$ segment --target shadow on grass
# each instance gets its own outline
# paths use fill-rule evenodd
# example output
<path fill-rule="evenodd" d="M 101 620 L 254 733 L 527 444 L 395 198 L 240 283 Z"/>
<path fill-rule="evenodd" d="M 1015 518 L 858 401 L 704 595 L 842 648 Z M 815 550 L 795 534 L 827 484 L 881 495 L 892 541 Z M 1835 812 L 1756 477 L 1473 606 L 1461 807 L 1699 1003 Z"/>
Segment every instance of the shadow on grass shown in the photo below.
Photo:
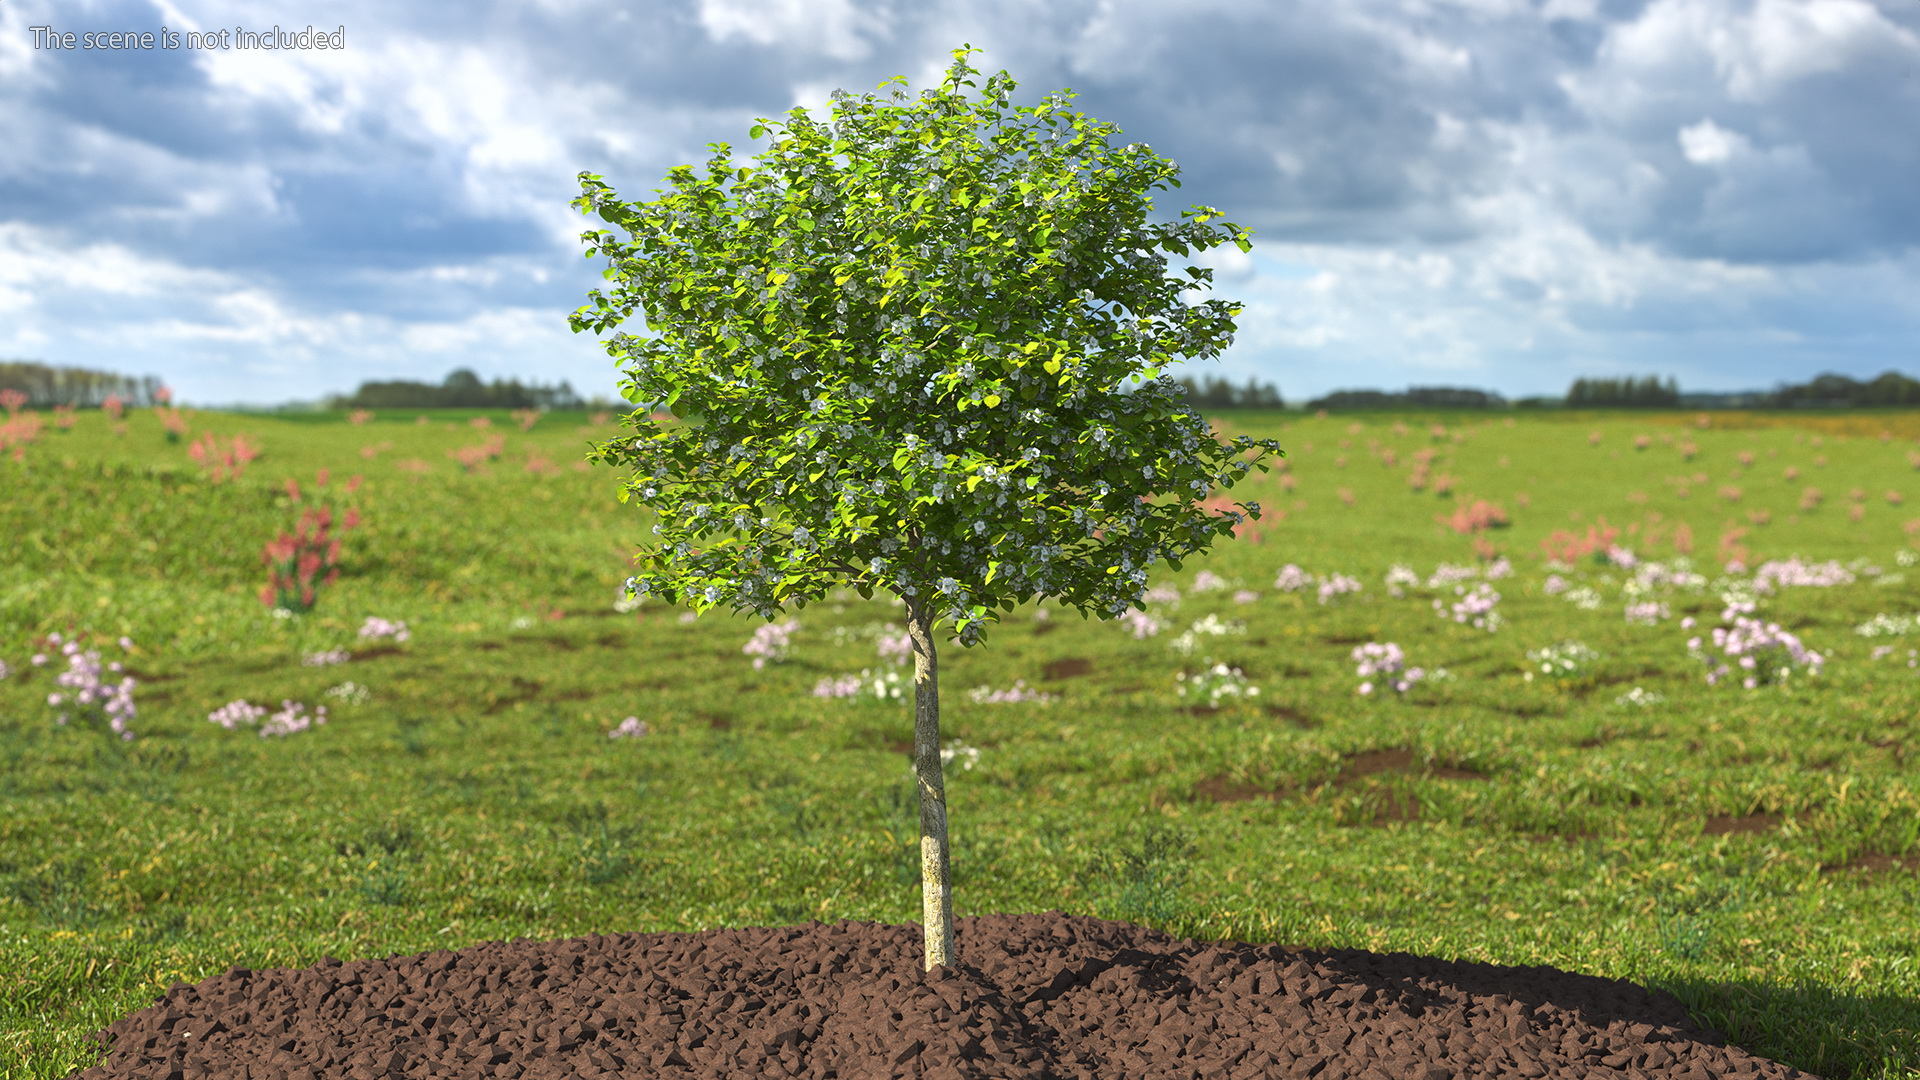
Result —
<path fill-rule="evenodd" d="M 1885 994 L 1853 994 L 1815 985 L 1772 985 L 1759 982 L 1668 978 L 1657 984 L 1682 1002 L 1697 1024 L 1717 1030 L 1733 1045 L 1831 1080 L 1876 1080 L 1920 1074 L 1920 1000 Z"/>
<path fill-rule="evenodd" d="M 1481 996 L 1499 994 L 1535 1006 L 1548 1002 L 1589 1013 L 1603 1027 L 1611 1016 L 1632 1023 L 1674 1026 L 1829 1080 L 1900 1080 L 1920 1074 L 1920 1000 L 1885 994 L 1852 994 L 1816 985 L 1783 986 L 1744 980 L 1668 979 L 1647 985 L 1650 998 L 1625 982 L 1550 969 L 1447 963 L 1449 982 Z M 1267 913 L 1265 918 L 1206 917 L 1187 894 L 1194 843 L 1183 831 L 1161 820 L 1149 819 L 1120 834 L 1117 846 L 1089 860 L 1082 871 L 1099 917 L 1148 926 L 1195 940 L 1296 941 L 1304 926 L 1296 913 Z M 1738 886 L 1683 903 L 1665 902 L 1667 949 L 1679 955 L 1705 951 L 1713 936 L 1706 916 L 1725 910 L 1739 910 L 1755 898 Z M 1365 951 L 1282 946 L 1351 966 L 1359 977 L 1377 977 L 1410 964 L 1446 964 L 1406 956 L 1382 957 Z"/>

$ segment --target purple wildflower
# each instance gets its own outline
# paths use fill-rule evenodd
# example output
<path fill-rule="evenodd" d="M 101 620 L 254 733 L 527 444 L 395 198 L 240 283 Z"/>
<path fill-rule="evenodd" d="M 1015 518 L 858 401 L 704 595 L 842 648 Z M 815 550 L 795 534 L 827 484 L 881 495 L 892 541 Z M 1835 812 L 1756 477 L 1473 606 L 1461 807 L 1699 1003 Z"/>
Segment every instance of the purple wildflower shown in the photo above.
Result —
<path fill-rule="evenodd" d="M 644 721 L 639 720 L 636 716 L 629 716 L 623 720 L 620 725 L 608 733 L 609 738 L 643 737 L 651 733 Z"/>
<path fill-rule="evenodd" d="M 1856 576 L 1836 561 L 1818 564 L 1804 562 L 1797 557 L 1784 560 L 1771 560 L 1762 564 L 1755 572 L 1754 587 L 1759 592 L 1770 592 L 1777 587 L 1829 587 L 1853 583 Z"/>
<path fill-rule="evenodd" d="M 1646 601 L 1638 603 L 1631 603 L 1625 606 L 1624 613 L 1627 622 L 1636 625 L 1656 625 L 1671 614 L 1666 604 L 1655 601 Z"/>
<path fill-rule="evenodd" d="M 398 642 L 404 642 L 410 639 L 410 632 L 405 621 L 391 621 L 374 616 L 369 616 L 358 631 L 358 636 L 363 639 L 375 640 L 389 637 Z"/>
<path fill-rule="evenodd" d="M 107 719 L 111 730 L 124 740 L 130 741 L 136 737 L 127 726 L 137 713 L 132 694 L 138 683 L 131 676 L 124 676 L 115 683 L 103 679 L 103 673 L 121 674 L 121 665 L 116 662 L 103 665 L 98 651 L 82 651 L 77 641 L 65 641 L 61 649 L 68 661 L 68 670 L 56 676 L 56 683 L 73 691 L 73 704 L 99 709 Z M 64 704 L 68 695 L 56 693 L 49 695 L 48 702 L 52 707 Z M 55 722 L 65 724 L 68 714 L 62 713 Z M 62 640 L 56 633 L 49 638 L 58 644 Z"/>
<path fill-rule="evenodd" d="M 752 638 L 742 649 L 743 653 L 754 657 L 753 665 L 755 669 L 763 669 L 767 661 L 779 662 L 786 658 L 790 635 L 801 625 L 795 620 L 790 619 L 778 624 L 769 623 L 756 628 Z"/>
<path fill-rule="evenodd" d="M 842 676 L 823 678 L 817 682 L 813 690 L 813 696 L 823 698 L 842 698 L 856 696 L 862 690 L 862 680 L 860 676 L 848 674 Z"/>
<path fill-rule="evenodd" d="M 995 704 L 1033 702 L 1044 704 L 1055 700 L 1056 695 L 1048 694 L 1026 687 L 1023 680 L 1017 680 L 1011 689 L 1003 690 L 995 690 L 987 686 L 976 687 L 969 692 L 969 699 L 977 703 L 991 703 Z"/>
<path fill-rule="evenodd" d="M 1379 676 L 1384 684 L 1403 694 L 1427 675 L 1423 668 L 1404 669 L 1405 657 L 1402 648 L 1394 643 L 1377 643 L 1371 642 L 1355 648 L 1351 655 L 1357 663 L 1356 674 L 1364 680 L 1357 691 L 1364 696 L 1371 694 L 1374 688 L 1372 677 Z"/>
<path fill-rule="evenodd" d="M 1274 587 L 1282 591 L 1294 592 L 1313 584 L 1313 577 L 1294 564 L 1288 563 L 1281 568 L 1274 582 Z"/>
<path fill-rule="evenodd" d="M 1733 614 L 1731 627 L 1716 627 L 1711 634 L 1714 647 L 1725 659 L 1717 659 L 1703 649 L 1701 639 L 1697 637 L 1688 640 L 1689 651 L 1708 665 L 1707 682 L 1712 686 L 1733 672 L 1728 660 L 1741 669 L 1743 685 L 1752 690 L 1762 683 L 1784 682 L 1791 677 L 1793 667 L 1802 667 L 1809 676 L 1818 674 L 1826 659 L 1821 654 L 1806 648 L 1799 638 L 1776 623 L 1765 623 L 1742 614 Z"/>
<path fill-rule="evenodd" d="M 912 642 L 909 634 L 903 630 L 895 632 L 892 623 L 888 625 L 877 638 L 878 655 L 883 660 L 898 666 L 904 666 L 910 661 L 912 654 Z"/>
<path fill-rule="evenodd" d="M 1318 586 L 1318 600 L 1320 604 L 1327 604 L 1340 595 L 1362 591 L 1363 587 L 1360 581 L 1352 577 L 1337 573 L 1333 573 Z"/>
<path fill-rule="evenodd" d="M 1477 629 L 1496 632 L 1502 623 L 1501 617 L 1495 609 L 1502 597 L 1489 585 L 1481 581 L 1470 592 L 1463 586 L 1455 585 L 1455 593 L 1462 598 L 1447 608 L 1439 598 L 1432 602 L 1437 614 L 1445 619 L 1449 614 L 1456 623 L 1470 624 Z"/>
<path fill-rule="evenodd" d="M 231 731 L 237 724 L 253 724 L 269 713 L 265 707 L 253 705 L 242 698 L 231 702 L 209 714 L 208 719 Z"/>
<path fill-rule="evenodd" d="M 259 731 L 260 737 L 277 736 L 282 737 L 308 729 L 313 726 L 324 725 L 327 721 L 327 710 L 325 705 L 317 706 L 314 716 L 306 714 L 304 704 L 283 699 L 283 707 L 281 711 L 272 715 Z"/>

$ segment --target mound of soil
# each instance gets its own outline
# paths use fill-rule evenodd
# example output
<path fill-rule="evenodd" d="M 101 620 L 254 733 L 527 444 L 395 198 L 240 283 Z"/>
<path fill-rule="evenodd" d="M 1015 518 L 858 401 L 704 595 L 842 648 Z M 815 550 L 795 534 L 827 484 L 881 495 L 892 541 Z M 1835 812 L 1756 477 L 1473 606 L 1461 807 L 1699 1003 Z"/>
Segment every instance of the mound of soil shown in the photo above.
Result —
<path fill-rule="evenodd" d="M 1472 1077 L 1803 1077 L 1808 1075 L 1724 1045 L 1717 1034 L 1690 1026 L 1677 1000 L 1622 982 L 1538 967 L 1504 967 L 1353 950 L 1322 951 L 1181 940 L 1127 924 L 1049 913 L 957 919 L 960 965 L 921 972 L 919 927 L 864 923 L 490 942 L 460 950 L 257 971 L 238 968 L 191 986 L 179 982 L 153 1004 L 93 1036 L 112 1052 L 77 1078 L 368 1080 L 385 1077 L 946 1078 L 1343 1078 L 1439 1080 Z"/>

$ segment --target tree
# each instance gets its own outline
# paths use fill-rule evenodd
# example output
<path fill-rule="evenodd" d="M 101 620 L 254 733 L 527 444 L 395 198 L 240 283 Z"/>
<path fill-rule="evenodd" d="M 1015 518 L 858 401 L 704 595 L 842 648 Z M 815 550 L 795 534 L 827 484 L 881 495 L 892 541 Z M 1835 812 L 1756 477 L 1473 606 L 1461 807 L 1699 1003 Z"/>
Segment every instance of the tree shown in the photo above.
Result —
<path fill-rule="evenodd" d="M 1277 409 L 1284 407 L 1284 402 L 1275 385 L 1259 383 L 1250 376 L 1244 388 L 1237 388 L 1223 378 L 1209 375 L 1202 383 L 1188 376 L 1175 379 L 1191 404 L 1197 408 L 1213 410 L 1250 408 Z"/>
<path fill-rule="evenodd" d="M 1643 379 L 1583 378 L 1574 381 L 1564 402 L 1568 408 L 1672 408 L 1679 406 L 1679 393 L 1676 381 L 1669 377 L 1663 384 L 1656 376 L 1648 376 Z"/>
<path fill-rule="evenodd" d="M 484 384 L 474 372 L 465 368 L 453 371 L 438 385 L 406 380 L 362 382 L 353 395 L 329 398 L 329 406 L 335 408 L 399 409 L 438 408 L 509 408 L 576 409 L 585 404 L 565 380 L 552 387 L 539 384 L 523 385 L 516 379 L 508 381 L 496 379 L 490 384 Z"/>
<path fill-rule="evenodd" d="M 829 124 L 800 109 L 750 130 L 771 145 L 744 165 L 718 142 L 703 174 L 680 165 L 653 201 L 624 203 L 600 176 L 584 172 L 575 208 L 619 228 L 583 232 L 587 257 L 605 256 L 611 291 L 595 290 L 570 320 L 574 332 L 613 330 L 638 309 L 654 336 L 614 332 L 604 346 L 624 366 L 627 399 L 665 404 L 671 418 L 636 411 L 623 435 L 595 447 L 592 459 L 632 469 L 620 493 L 655 510 L 657 542 L 639 551 L 628 589 L 703 610 L 724 604 L 771 619 L 846 582 L 868 599 L 880 588 L 903 599 L 914 660 L 914 763 L 919 789 L 926 968 L 954 962 L 945 797 L 940 757 L 936 630 L 944 624 L 962 645 L 977 644 L 1000 613 L 1037 597 L 1056 597 L 1083 613 L 1115 618 L 1139 602 L 1152 564 L 1179 564 L 1260 511 L 1256 503 L 1212 513 L 1196 504 L 1257 468 L 1275 440 L 1217 441 L 1164 370 L 1178 356 L 1215 357 L 1231 340 L 1237 306 L 1196 295 L 1211 287 L 1212 271 L 1193 266 L 1170 278 L 1166 258 L 1249 241 L 1247 232 L 1198 205 L 1170 224 L 1149 222 L 1151 191 L 1177 186 L 1177 166 L 1141 145 L 1112 146 L 1117 128 L 1070 110 L 1071 90 L 1026 108 L 1008 105 L 1016 83 L 1002 70 L 972 99 L 968 47 L 959 48 L 941 86 L 909 98 L 902 78 L 888 97 L 834 93 Z"/>
<path fill-rule="evenodd" d="M 75 406 L 98 407 L 109 397 L 118 397 L 129 407 L 147 407 L 160 400 L 161 380 L 154 376 L 137 378 L 83 368 L 51 366 L 36 362 L 0 360 L 0 389 L 15 390 L 26 394 L 29 407 Z"/>

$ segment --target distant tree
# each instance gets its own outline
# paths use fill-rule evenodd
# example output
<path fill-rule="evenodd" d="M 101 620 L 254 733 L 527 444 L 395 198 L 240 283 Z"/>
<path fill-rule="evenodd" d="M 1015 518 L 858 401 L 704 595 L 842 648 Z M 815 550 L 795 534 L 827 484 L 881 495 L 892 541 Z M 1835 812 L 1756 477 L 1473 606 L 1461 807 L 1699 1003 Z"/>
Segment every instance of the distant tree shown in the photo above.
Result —
<path fill-rule="evenodd" d="M 1015 82 L 1002 70 L 976 99 L 963 46 L 939 87 L 909 98 L 902 78 L 889 99 L 835 92 L 826 125 L 799 109 L 752 127 L 772 145 L 743 165 L 719 142 L 703 173 L 680 165 L 653 201 L 626 203 L 597 175 L 583 173 L 576 208 L 620 229 L 583 232 L 588 256 L 605 256 L 614 287 L 572 315 L 573 330 L 608 332 L 638 310 L 654 335 L 612 334 L 604 344 L 624 368 L 627 400 L 664 402 L 680 422 L 630 414 L 632 433 L 597 446 L 594 459 L 632 470 L 622 493 L 655 509 L 655 542 L 638 553 L 628 588 L 703 610 L 723 604 L 770 619 L 848 582 L 864 597 L 882 588 L 903 599 L 914 660 L 914 764 L 919 787 L 925 966 L 954 963 L 949 850 L 940 748 L 935 628 L 947 624 L 963 646 L 977 643 L 998 614 L 1037 597 L 1057 597 L 1083 613 L 1116 618 L 1138 602 L 1153 564 L 1178 566 L 1260 510 L 1255 503 L 1212 514 L 1198 503 L 1244 477 L 1277 442 L 1241 437 L 1222 445 L 1163 372 L 1179 356 L 1213 357 L 1231 341 L 1237 306 L 1217 299 L 1188 304 L 1183 295 L 1211 287 L 1212 271 L 1193 265 L 1170 277 L 1166 262 L 1230 242 L 1248 249 L 1247 232 L 1199 206 L 1169 224 L 1150 223 L 1151 191 L 1177 186 L 1177 166 L 1141 145 L 1112 146 L 1117 128 L 1070 110 L 1071 91 L 1026 108 L 1007 104 Z"/>
<path fill-rule="evenodd" d="M 1500 408 L 1506 405 L 1505 399 L 1498 394 L 1476 389 L 1451 387 L 1411 387 L 1404 396 L 1407 405 L 1434 408 L 1467 409 Z"/>
<path fill-rule="evenodd" d="M 555 386 L 523 385 L 517 379 L 486 384 L 471 370 L 462 368 L 452 372 L 438 385 L 403 380 L 363 382 L 353 395 L 331 399 L 330 404 L 335 408 L 395 409 L 444 408 L 543 409 L 577 409 L 585 405 L 565 380 Z"/>
<path fill-rule="evenodd" d="M 0 389 L 12 389 L 26 394 L 28 407 L 47 408 L 55 406 L 98 407 L 109 397 L 116 397 L 130 407 L 145 407 L 157 404 L 162 382 L 157 376 L 133 377 L 83 368 L 56 366 L 30 361 L 0 361 Z"/>
<path fill-rule="evenodd" d="M 1373 409 L 1386 409 L 1406 404 L 1403 397 L 1376 390 L 1343 390 L 1330 393 L 1307 403 L 1308 409 L 1335 411 Z"/>
<path fill-rule="evenodd" d="M 1565 399 L 1567 408 L 1674 408 L 1680 405 L 1678 385 L 1671 377 L 1664 382 L 1654 376 L 1643 378 L 1579 378 L 1573 383 Z"/>
<path fill-rule="evenodd" d="M 1920 406 L 1920 382 L 1895 371 L 1889 370 L 1863 386 L 1854 398 L 1855 404 L 1865 407 L 1911 407 Z"/>
<path fill-rule="evenodd" d="M 1768 396 L 1766 404 L 1781 408 L 1837 408 L 1860 407 L 1892 408 L 1920 406 L 1920 382 L 1894 371 L 1888 371 L 1866 384 L 1836 373 L 1824 373 L 1804 384 L 1781 386 Z"/>
<path fill-rule="evenodd" d="M 1337 391 L 1307 402 L 1308 409 L 1334 411 L 1375 410 L 1418 408 L 1471 409 L 1505 407 L 1506 401 L 1497 394 L 1475 389 L 1451 387 L 1414 387 L 1402 393 L 1390 393 L 1374 390 L 1347 390 Z"/>
<path fill-rule="evenodd" d="M 1224 378 L 1209 375 L 1202 383 L 1187 375 L 1175 380 L 1185 393 L 1187 400 L 1193 407 L 1210 410 L 1256 408 L 1277 409 L 1285 406 L 1277 388 L 1271 384 L 1260 383 L 1250 377 L 1244 387 L 1235 387 Z"/>
<path fill-rule="evenodd" d="M 468 369 L 461 368 L 450 372 L 443 381 L 440 392 L 445 407 L 464 408 L 484 408 L 490 405 L 486 386 L 475 373 Z M 514 407 L 525 407 L 516 401 Z"/>

